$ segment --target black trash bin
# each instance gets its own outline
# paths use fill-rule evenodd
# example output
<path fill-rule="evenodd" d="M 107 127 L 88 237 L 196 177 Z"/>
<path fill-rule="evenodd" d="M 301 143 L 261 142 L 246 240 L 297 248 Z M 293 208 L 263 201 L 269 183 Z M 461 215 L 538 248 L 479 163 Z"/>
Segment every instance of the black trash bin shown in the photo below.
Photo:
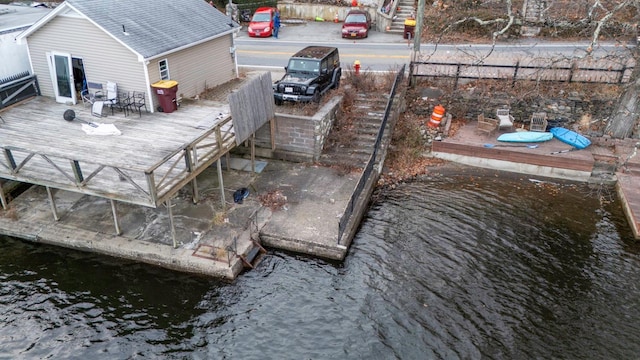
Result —
<path fill-rule="evenodd" d="M 177 96 L 178 82 L 173 80 L 161 80 L 151 85 L 154 89 L 158 99 L 159 105 L 159 110 L 166 113 L 170 113 L 178 109 Z"/>
<path fill-rule="evenodd" d="M 415 19 L 407 18 L 404 22 L 404 27 L 403 38 L 406 39 L 413 39 L 415 35 L 416 20 Z"/>

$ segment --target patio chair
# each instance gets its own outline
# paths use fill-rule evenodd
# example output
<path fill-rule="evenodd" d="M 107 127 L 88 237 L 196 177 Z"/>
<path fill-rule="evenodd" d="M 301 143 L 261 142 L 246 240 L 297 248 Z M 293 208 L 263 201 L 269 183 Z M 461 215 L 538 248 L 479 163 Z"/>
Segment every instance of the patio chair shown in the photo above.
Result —
<path fill-rule="evenodd" d="M 146 96 L 144 92 L 138 92 L 134 91 L 132 97 L 130 101 L 130 106 L 133 112 L 138 111 L 140 118 L 141 116 L 141 108 L 144 107 L 146 112 L 148 112 L 148 110 L 146 106 L 145 96 Z"/>
<path fill-rule="evenodd" d="M 478 114 L 478 120 L 477 127 L 476 131 L 485 133 L 486 135 L 490 135 L 497 130 L 498 130 L 499 126 L 499 120 L 497 119 L 490 118 L 486 117 L 482 114 Z"/>
<path fill-rule="evenodd" d="M 509 130 L 513 129 L 513 124 L 514 120 L 513 116 L 510 115 L 510 111 L 509 107 L 501 107 L 496 110 L 496 115 L 499 121 L 499 128 L 500 130 L 505 129 L 509 129 Z"/>
<path fill-rule="evenodd" d="M 116 83 L 107 81 L 107 94 L 104 101 L 103 100 L 103 105 L 108 106 L 111 108 L 112 115 L 114 115 L 114 109 L 119 109 L 123 110 L 126 117 L 127 113 L 125 107 L 128 107 L 128 101 L 127 101 L 128 95 L 126 92 L 126 98 L 123 98 L 124 95 L 118 91 L 118 87 Z M 126 106 L 123 102 L 127 102 L 127 103 Z"/>
<path fill-rule="evenodd" d="M 101 83 L 87 82 L 86 81 L 81 92 L 81 96 L 83 101 L 83 105 L 86 106 L 87 104 L 92 105 L 97 101 L 102 101 L 104 97 L 103 87 Z"/>
<path fill-rule="evenodd" d="M 531 115 L 530 126 L 530 131 L 541 132 L 546 132 L 547 125 L 548 123 L 547 116 L 546 112 L 536 112 Z"/>
<path fill-rule="evenodd" d="M 116 100 L 113 104 L 109 104 L 112 110 L 112 116 L 114 113 L 114 109 L 117 109 L 123 111 L 124 115 L 127 116 L 130 110 L 131 101 L 132 97 L 130 93 L 125 91 L 118 91 L 118 95 Z"/>

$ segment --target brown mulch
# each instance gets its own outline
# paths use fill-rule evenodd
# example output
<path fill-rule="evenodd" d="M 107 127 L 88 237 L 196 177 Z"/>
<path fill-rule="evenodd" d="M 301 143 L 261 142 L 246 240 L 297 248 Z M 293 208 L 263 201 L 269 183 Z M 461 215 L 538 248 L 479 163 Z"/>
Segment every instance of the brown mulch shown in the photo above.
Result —
<path fill-rule="evenodd" d="M 272 190 L 268 192 L 260 195 L 259 196 L 259 200 L 262 205 L 271 209 L 272 210 L 278 210 L 283 208 L 287 203 L 287 197 L 279 190 Z"/>
<path fill-rule="evenodd" d="M 226 102 L 229 94 L 230 94 L 235 90 L 241 87 L 249 78 L 245 75 L 240 77 L 233 79 L 225 83 L 218 85 L 215 87 L 206 89 L 200 96 L 201 99 L 214 101 Z"/>
<path fill-rule="evenodd" d="M 255 75 L 261 72 L 250 72 L 246 73 L 241 73 L 238 78 L 233 79 L 227 82 L 205 90 L 204 92 L 199 95 L 200 99 L 221 102 L 227 102 L 229 94 L 238 89 L 248 82 Z M 314 103 L 290 103 L 286 102 L 282 105 L 276 106 L 275 110 L 276 112 L 296 115 L 304 115 L 309 116 L 315 114 L 320 106 L 321 106 L 332 97 L 331 92 L 324 96 L 320 104 Z"/>

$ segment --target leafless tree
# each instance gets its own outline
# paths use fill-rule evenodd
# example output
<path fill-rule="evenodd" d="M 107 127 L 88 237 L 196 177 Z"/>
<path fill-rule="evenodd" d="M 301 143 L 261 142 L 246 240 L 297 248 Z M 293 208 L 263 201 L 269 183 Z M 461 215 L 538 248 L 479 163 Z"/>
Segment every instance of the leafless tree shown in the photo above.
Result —
<path fill-rule="evenodd" d="M 438 45 L 456 32 L 465 31 L 464 27 L 485 29 L 486 38 L 494 45 L 504 36 L 517 36 L 524 25 L 532 25 L 542 29 L 543 35 L 558 36 L 571 35 L 573 39 L 580 38 L 589 42 L 581 56 L 587 58 L 593 56 L 603 40 L 614 41 L 620 46 L 627 47 L 635 64 L 639 64 L 640 52 L 637 47 L 637 23 L 640 19 L 640 0 L 438 0 L 428 4 L 424 12 L 426 17 L 440 16 L 440 24 L 431 23 L 422 28 L 421 34 L 435 44 L 433 53 L 420 53 L 419 45 L 415 49 L 413 59 L 425 59 L 435 52 Z M 624 92 L 616 109 L 606 124 L 605 133 L 616 138 L 630 137 L 638 127 L 640 115 L 640 66 L 635 66 L 630 80 L 625 87 Z M 493 45 L 490 50 L 476 58 L 476 62 L 482 62 L 493 53 Z M 555 61 L 563 61 L 567 59 L 551 59 Z M 628 61 L 621 58 L 619 62 Z"/>

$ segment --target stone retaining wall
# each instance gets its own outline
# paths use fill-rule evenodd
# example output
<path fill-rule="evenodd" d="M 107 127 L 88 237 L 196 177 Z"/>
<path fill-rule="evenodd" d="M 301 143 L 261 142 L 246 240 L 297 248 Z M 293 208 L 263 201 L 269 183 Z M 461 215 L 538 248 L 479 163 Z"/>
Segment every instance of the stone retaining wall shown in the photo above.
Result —
<path fill-rule="evenodd" d="M 546 112 L 549 122 L 565 127 L 570 127 L 574 125 L 579 125 L 583 128 L 603 128 L 615 109 L 617 99 L 600 98 L 573 93 L 565 97 L 532 99 L 517 99 L 496 95 L 487 102 L 486 97 L 480 98 L 466 95 L 464 99 L 455 100 L 461 108 L 467 108 L 468 114 L 455 114 L 459 116 L 463 116 L 469 119 L 476 119 L 478 114 L 483 113 L 487 116 L 495 115 L 496 108 L 507 104 L 510 108 L 510 112 L 517 122 L 528 122 L 533 112 Z"/>
<path fill-rule="evenodd" d="M 295 19 L 314 20 L 317 18 L 321 18 L 325 21 L 334 21 L 336 14 L 337 14 L 339 21 L 343 22 L 347 14 L 352 8 L 349 3 L 346 2 L 342 5 L 315 4 L 309 3 L 298 3 L 281 1 L 277 3 L 279 11 L 284 22 L 285 22 L 289 19 Z M 360 9 L 368 11 L 371 15 L 372 20 L 375 24 L 377 13 L 376 11 L 377 7 L 376 1 L 360 1 Z"/>
<path fill-rule="evenodd" d="M 273 136 L 275 141 L 275 149 L 268 156 L 282 160 L 293 161 L 317 161 L 321 154 L 324 143 L 332 127 L 339 110 L 339 106 L 342 100 L 342 96 L 336 96 L 331 99 L 312 116 L 305 116 L 282 113 L 276 113 Z M 268 122 L 256 132 L 256 148 L 271 149 L 271 126 Z M 267 156 L 262 150 L 260 156 Z"/>

